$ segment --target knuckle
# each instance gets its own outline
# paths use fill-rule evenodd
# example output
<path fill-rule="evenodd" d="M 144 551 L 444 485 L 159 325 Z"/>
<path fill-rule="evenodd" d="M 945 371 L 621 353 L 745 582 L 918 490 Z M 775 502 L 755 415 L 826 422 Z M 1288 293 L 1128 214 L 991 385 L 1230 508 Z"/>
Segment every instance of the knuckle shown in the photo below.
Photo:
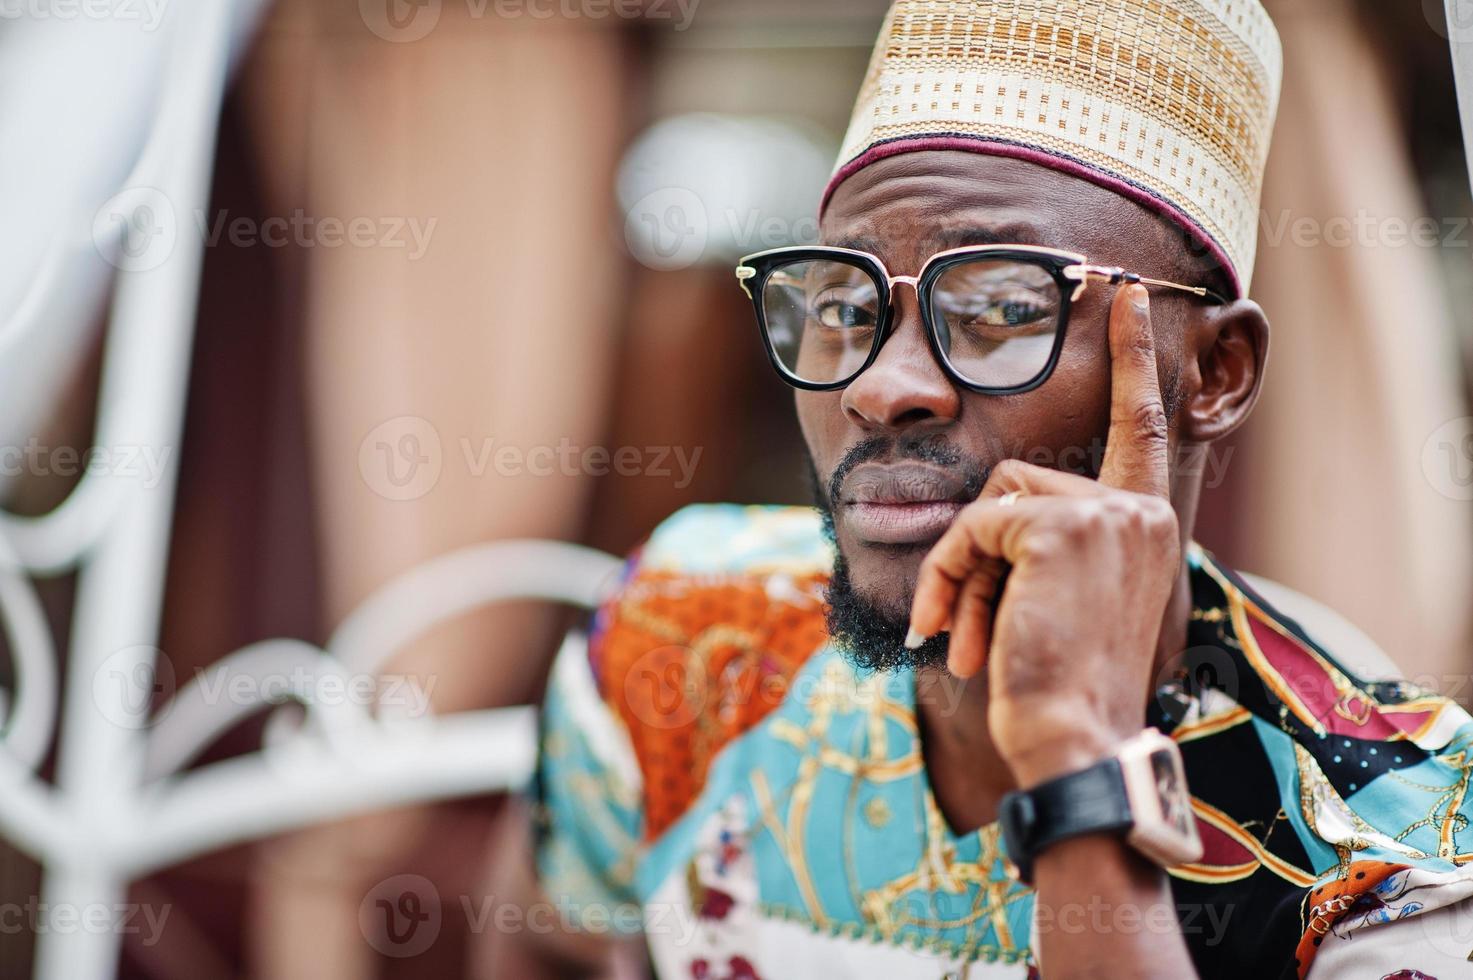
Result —
<path fill-rule="evenodd" d="M 1174 509 L 1166 499 L 1145 495 L 1138 495 L 1137 507 L 1141 528 L 1153 537 L 1176 536 L 1178 529 L 1178 520 Z"/>
<path fill-rule="evenodd" d="M 1062 554 L 1068 553 L 1077 539 L 1073 528 L 1064 523 L 1051 527 L 1035 529 L 1019 542 L 1021 557 L 1027 560 L 1040 563 L 1050 561 Z"/>
<path fill-rule="evenodd" d="M 1099 534 L 1108 528 L 1112 519 L 1110 497 L 1088 498 L 1075 501 L 1063 513 L 1061 520 L 1061 529 L 1068 542 L 1076 544 Z"/>
<path fill-rule="evenodd" d="M 1166 442 L 1169 426 L 1164 407 L 1159 399 L 1153 398 L 1145 403 L 1135 407 L 1129 420 L 1136 432 L 1146 440 L 1162 442 Z"/>
<path fill-rule="evenodd" d="M 1143 494 L 1128 494 L 1121 497 L 1118 505 L 1123 516 L 1125 534 L 1132 542 L 1143 545 L 1149 550 L 1165 555 L 1179 547 L 1179 523 L 1175 510 L 1166 499 Z"/>
<path fill-rule="evenodd" d="M 1104 507 L 1109 513 L 1115 525 L 1138 537 L 1157 537 L 1176 534 L 1177 529 L 1177 519 L 1174 509 L 1166 499 L 1146 494 L 1119 491 L 1104 498 Z"/>

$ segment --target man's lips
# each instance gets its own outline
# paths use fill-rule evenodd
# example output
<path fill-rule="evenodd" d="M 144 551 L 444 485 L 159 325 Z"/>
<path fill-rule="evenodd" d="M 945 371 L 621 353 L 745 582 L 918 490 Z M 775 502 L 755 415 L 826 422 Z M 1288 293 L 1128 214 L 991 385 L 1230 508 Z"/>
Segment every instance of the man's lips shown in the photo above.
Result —
<path fill-rule="evenodd" d="M 875 544 L 898 545 L 930 543 L 940 537 L 967 503 L 967 486 L 962 476 L 944 469 L 919 463 L 866 464 L 856 468 L 845 481 L 840 503 L 842 520 L 861 540 Z"/>

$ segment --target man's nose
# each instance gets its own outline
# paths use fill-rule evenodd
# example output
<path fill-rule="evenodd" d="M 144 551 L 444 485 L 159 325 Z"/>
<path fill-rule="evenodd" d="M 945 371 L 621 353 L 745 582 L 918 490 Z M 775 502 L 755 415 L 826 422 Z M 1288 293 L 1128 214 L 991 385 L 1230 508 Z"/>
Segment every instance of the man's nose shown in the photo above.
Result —
<path fill-rule="evenodd" d="M 875 362 L 843 391 L 842 406 L 847 418 L 865 429 L 898 431 L 922 422 L 948 422 L 957 419 L 961 406 L 959 392 L 937 361 L 927 340 L 914 287 L 901 283 L 894 290 L 893 328 L 884 343 Z"/>

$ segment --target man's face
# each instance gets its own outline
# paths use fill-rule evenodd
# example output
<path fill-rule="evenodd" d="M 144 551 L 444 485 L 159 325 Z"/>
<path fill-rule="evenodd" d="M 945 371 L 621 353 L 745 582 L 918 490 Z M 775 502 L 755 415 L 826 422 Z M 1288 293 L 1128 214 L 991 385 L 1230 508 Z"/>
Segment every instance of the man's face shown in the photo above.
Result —
<path fill-rule="evenodd" d="M 920 562 L 965 503 L 978 495 L 993 466 L 1009 457 L 1092 477 L 1098 472 L 1109 422 L 1110 380 L 1107 326 L 1113 287 L 1093 283 L 1073 309 L 1061 358 L 1046 384 L 1024 395 L 978 395 L 955 385 L 936 362 L 927 343 L 914 290 L 902 284 L 895 289 L 895 325 L 873 365 L 841 392 L 797 392 L 797 410 L 814 468 L 820 507 L 830 516 L 841 559 L 830 594 L 832 632 L 861 664 L 883 668 L 944 658 L 944 637 L 910 658 L 900 647 Z M 1087 182 L 1026 162 L 959 151 L 930 151 L 899 155 L 868 166 L 841 185 L 831 201 L 821 227 L 822 243 L 872 252 L 896 275 L 915 275 L 937 251 L 969 244 L 1010 243 L 1044 246 L 1084 253 L 1093 264 L 1119 266 L 1152 277 L 1205 285 L 1180 233 L 1133 202 Z M 1197 299 L 1155 289 L 1152 300 L 1163 393 L 1169 418 L 1179 403 L 1184 331 Z"/>

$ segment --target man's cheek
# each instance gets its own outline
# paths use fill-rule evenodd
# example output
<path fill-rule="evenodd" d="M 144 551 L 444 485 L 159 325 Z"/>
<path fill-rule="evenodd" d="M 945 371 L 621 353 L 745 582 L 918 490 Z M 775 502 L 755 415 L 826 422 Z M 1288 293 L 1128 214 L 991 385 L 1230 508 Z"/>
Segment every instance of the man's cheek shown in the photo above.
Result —
<path fill-rule="evenodd" d="M 794 393 L 795 410 L 801 432 L 811 458 L 820 476 L 826 479 L 832 472 L 837 460 L 833 458 L 830 448 L 841 444 L 841 428 L 844 422 L 840 392 L 813 392 L 796 389 Z"/>

